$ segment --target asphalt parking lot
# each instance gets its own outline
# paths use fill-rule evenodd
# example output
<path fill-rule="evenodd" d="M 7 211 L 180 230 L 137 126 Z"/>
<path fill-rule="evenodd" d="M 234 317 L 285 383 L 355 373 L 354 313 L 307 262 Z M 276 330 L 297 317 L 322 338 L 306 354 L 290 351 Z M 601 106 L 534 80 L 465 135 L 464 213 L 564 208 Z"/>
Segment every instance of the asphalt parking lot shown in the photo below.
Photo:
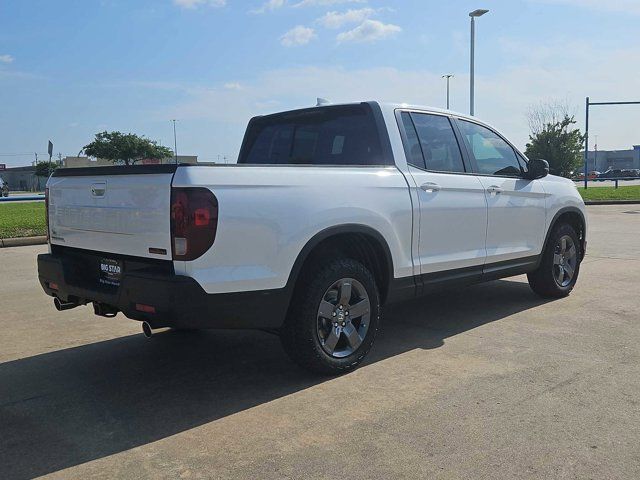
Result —
<path fill-rule="evenodd" d="M 59 313 L 37 285 L 35 256 L 44 246 L 0 249 L 0 479 L 25 479 L 47 474 L 52 478 L 351 478 L 355 479 L 442 478 L 561 478 L 640 479 L 640 205 L 589 207 L 590 225 L 588 251 L 575 292 L 567 299 L 546 302 L 532 294 L 523 276 L 435 296 L 388 309 L 382 333 L 366 365 L 350 375 L 332 379 L 314 378 L 290 363 L 273 335 L 257 332 L 168 332 L 147 341 L 139 332 L 139 324 L 120 316 L 108 320 L 94 316 L 88 307 Z"/>

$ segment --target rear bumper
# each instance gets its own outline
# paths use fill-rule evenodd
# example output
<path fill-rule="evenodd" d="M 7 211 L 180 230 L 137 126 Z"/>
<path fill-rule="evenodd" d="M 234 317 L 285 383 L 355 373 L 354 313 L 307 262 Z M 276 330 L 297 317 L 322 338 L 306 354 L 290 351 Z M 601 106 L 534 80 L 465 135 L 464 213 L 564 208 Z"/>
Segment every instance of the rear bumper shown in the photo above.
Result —
<path fill-rule="evenodd" d="M 66 302 L 74 302 L 84 305 L 95 302 L 115 308 L 131 319 L 148 321 L 154 328 L 163 327 L 192 328 L 277 328 L 282 325 L 288 306 L 288 298 L 284 289 L 248 292 L 217 294 L 209 294 L 192 278 L 175 274 L 138 272 L 132 273 L 124 273 L 119 287 L 107 290 L 93 286 L 88 287 L 80 282 L 73 282 L 69 273 L 71 266 L 66 258 L 52 254 L 40 254 L 38 258 L 38 274 L 40 283 L 46 294 Z M 153 306 L 156 313 L 139 312 L 136 308 L 137 304 Z M 56 289 L 52 289 L 50 284 L 55 284 Z"/>

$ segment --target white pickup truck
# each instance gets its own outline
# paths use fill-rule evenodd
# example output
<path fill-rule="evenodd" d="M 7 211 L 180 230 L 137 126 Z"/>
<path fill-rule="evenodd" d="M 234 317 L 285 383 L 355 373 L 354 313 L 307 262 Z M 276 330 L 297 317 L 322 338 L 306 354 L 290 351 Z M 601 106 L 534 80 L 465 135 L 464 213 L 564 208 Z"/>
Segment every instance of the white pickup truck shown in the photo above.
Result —
<path fill-rule="evenodd" d="M 170 165 L 58 169 L 47 183 L 49 253 L 38 256 L 39 282 L 60 311 L 91 303 L 97 315 L 114 316 L 119 312 L 142 323 L 147 336 L 155 329 L 256 328 L 279 333 L 286 351 L 298 364 L 320 373 L 340 373 L 356 367 L 370 350 L 380 324 L 383 305 L 418 296 L 443 286 L 454 287 L 526 273 L 533 291 L 548 297 L 567 296 L 575 285 L 586 246 L 586 216 L 583 202 L 572 181 L 549 175 L 546 161 L 527 158 L 495 129 L 473 118 L 447 111 L 397 104 L 367 102 L 315 107 L 253 118 L 248 125 L 237 164 L 208 166 Z"/>

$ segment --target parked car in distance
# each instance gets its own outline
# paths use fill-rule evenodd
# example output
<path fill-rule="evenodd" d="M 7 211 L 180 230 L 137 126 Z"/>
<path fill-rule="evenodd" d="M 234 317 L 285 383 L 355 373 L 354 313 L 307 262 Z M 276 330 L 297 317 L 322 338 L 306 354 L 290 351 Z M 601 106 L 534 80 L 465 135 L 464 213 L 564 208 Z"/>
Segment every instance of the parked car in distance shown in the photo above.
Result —
<path fill-rule="evenodd" d="M 381 321 L 382 307 L 446 287 L 457 287 L 526 273 L 532 290 L 545 298 L 566 297 L 575 286 L 586 247 L 587 224 L 583 200 L 572 180 L 549 175 L 547 161 L 527 158 L 494 128 L 473 117 L 432 108 L 373 102 L 365 102 L 301 109 L 253 118 L 248 125 L 236 165 L 153 165 L 56 169 L 47 183 L 49 252 L 38 256 L 38 274 L 41 285 L 60 311 L 92 303 L 95 314 L 111 318 L 119 312 L 142 323 L 147 337 L 156 329 L 253 328 L 277 333 L 290 357 L 303 367 L 324 374 L 337 374 L 357 367 L 371 349 Z"/>
<path fill-rule="evenodd" d="M 0 180 L 0 196 L 3 197 L 8 197 L 9 195 L 9 188 L 8 183 L 6 183 L 1 177 Z"/>
<path fill-rule="evenodd" d="M 602 180 L 609 179 L 621 178 L 625 177 L 623 170 L 619 169 L 608 169 L 608 170 L 602 173 L 598 176 L 598 179 Z"/>
<path fill-rule="evenodd" d="M 636 169 L 622 169 L 622 177 L 627 178 L 635 178 L 639 176 L 640 170 Z"/>
<path fill-rule="evenodd" d="M 588 172 L 587 179 L 589 180 L 593 180 L 597 179 L 601 172 L 593 170 L 595 171 L 592 171 Z M 584 173 L 582 172 L 578 174 L 578 180 L 584 180 Z"/>

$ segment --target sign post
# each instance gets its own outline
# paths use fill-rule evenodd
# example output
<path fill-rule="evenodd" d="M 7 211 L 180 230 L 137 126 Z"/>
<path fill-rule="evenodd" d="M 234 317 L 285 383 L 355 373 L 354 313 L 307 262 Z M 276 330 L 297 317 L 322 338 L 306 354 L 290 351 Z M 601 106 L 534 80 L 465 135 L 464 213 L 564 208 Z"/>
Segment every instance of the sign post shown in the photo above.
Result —
<path fill-rule="evenodd" d="M 588 96 L 586 98 L 585 132 L 584 141 L 585 141 L 584 162 L 584 188 L 587 189 L 588 185 L 588 166 L 587 168 L 588 155 L 589 141 L 588 143 L 589 127 L 589 110 L 591 106 L 598 106 L 621 105 L 639 105 L 640 101 L 625 101 L 603 102 L 591 102 Z M 594 171 L 596 167 L 594 164 Z"/>
<path fill-rule="evenodd" d="M 49 139 L 48 144 L 49 163 L 48 170 L 50 176 L 52 172 L 52 164 L 51 166 L 53 149 L 53 144 Z"/>

